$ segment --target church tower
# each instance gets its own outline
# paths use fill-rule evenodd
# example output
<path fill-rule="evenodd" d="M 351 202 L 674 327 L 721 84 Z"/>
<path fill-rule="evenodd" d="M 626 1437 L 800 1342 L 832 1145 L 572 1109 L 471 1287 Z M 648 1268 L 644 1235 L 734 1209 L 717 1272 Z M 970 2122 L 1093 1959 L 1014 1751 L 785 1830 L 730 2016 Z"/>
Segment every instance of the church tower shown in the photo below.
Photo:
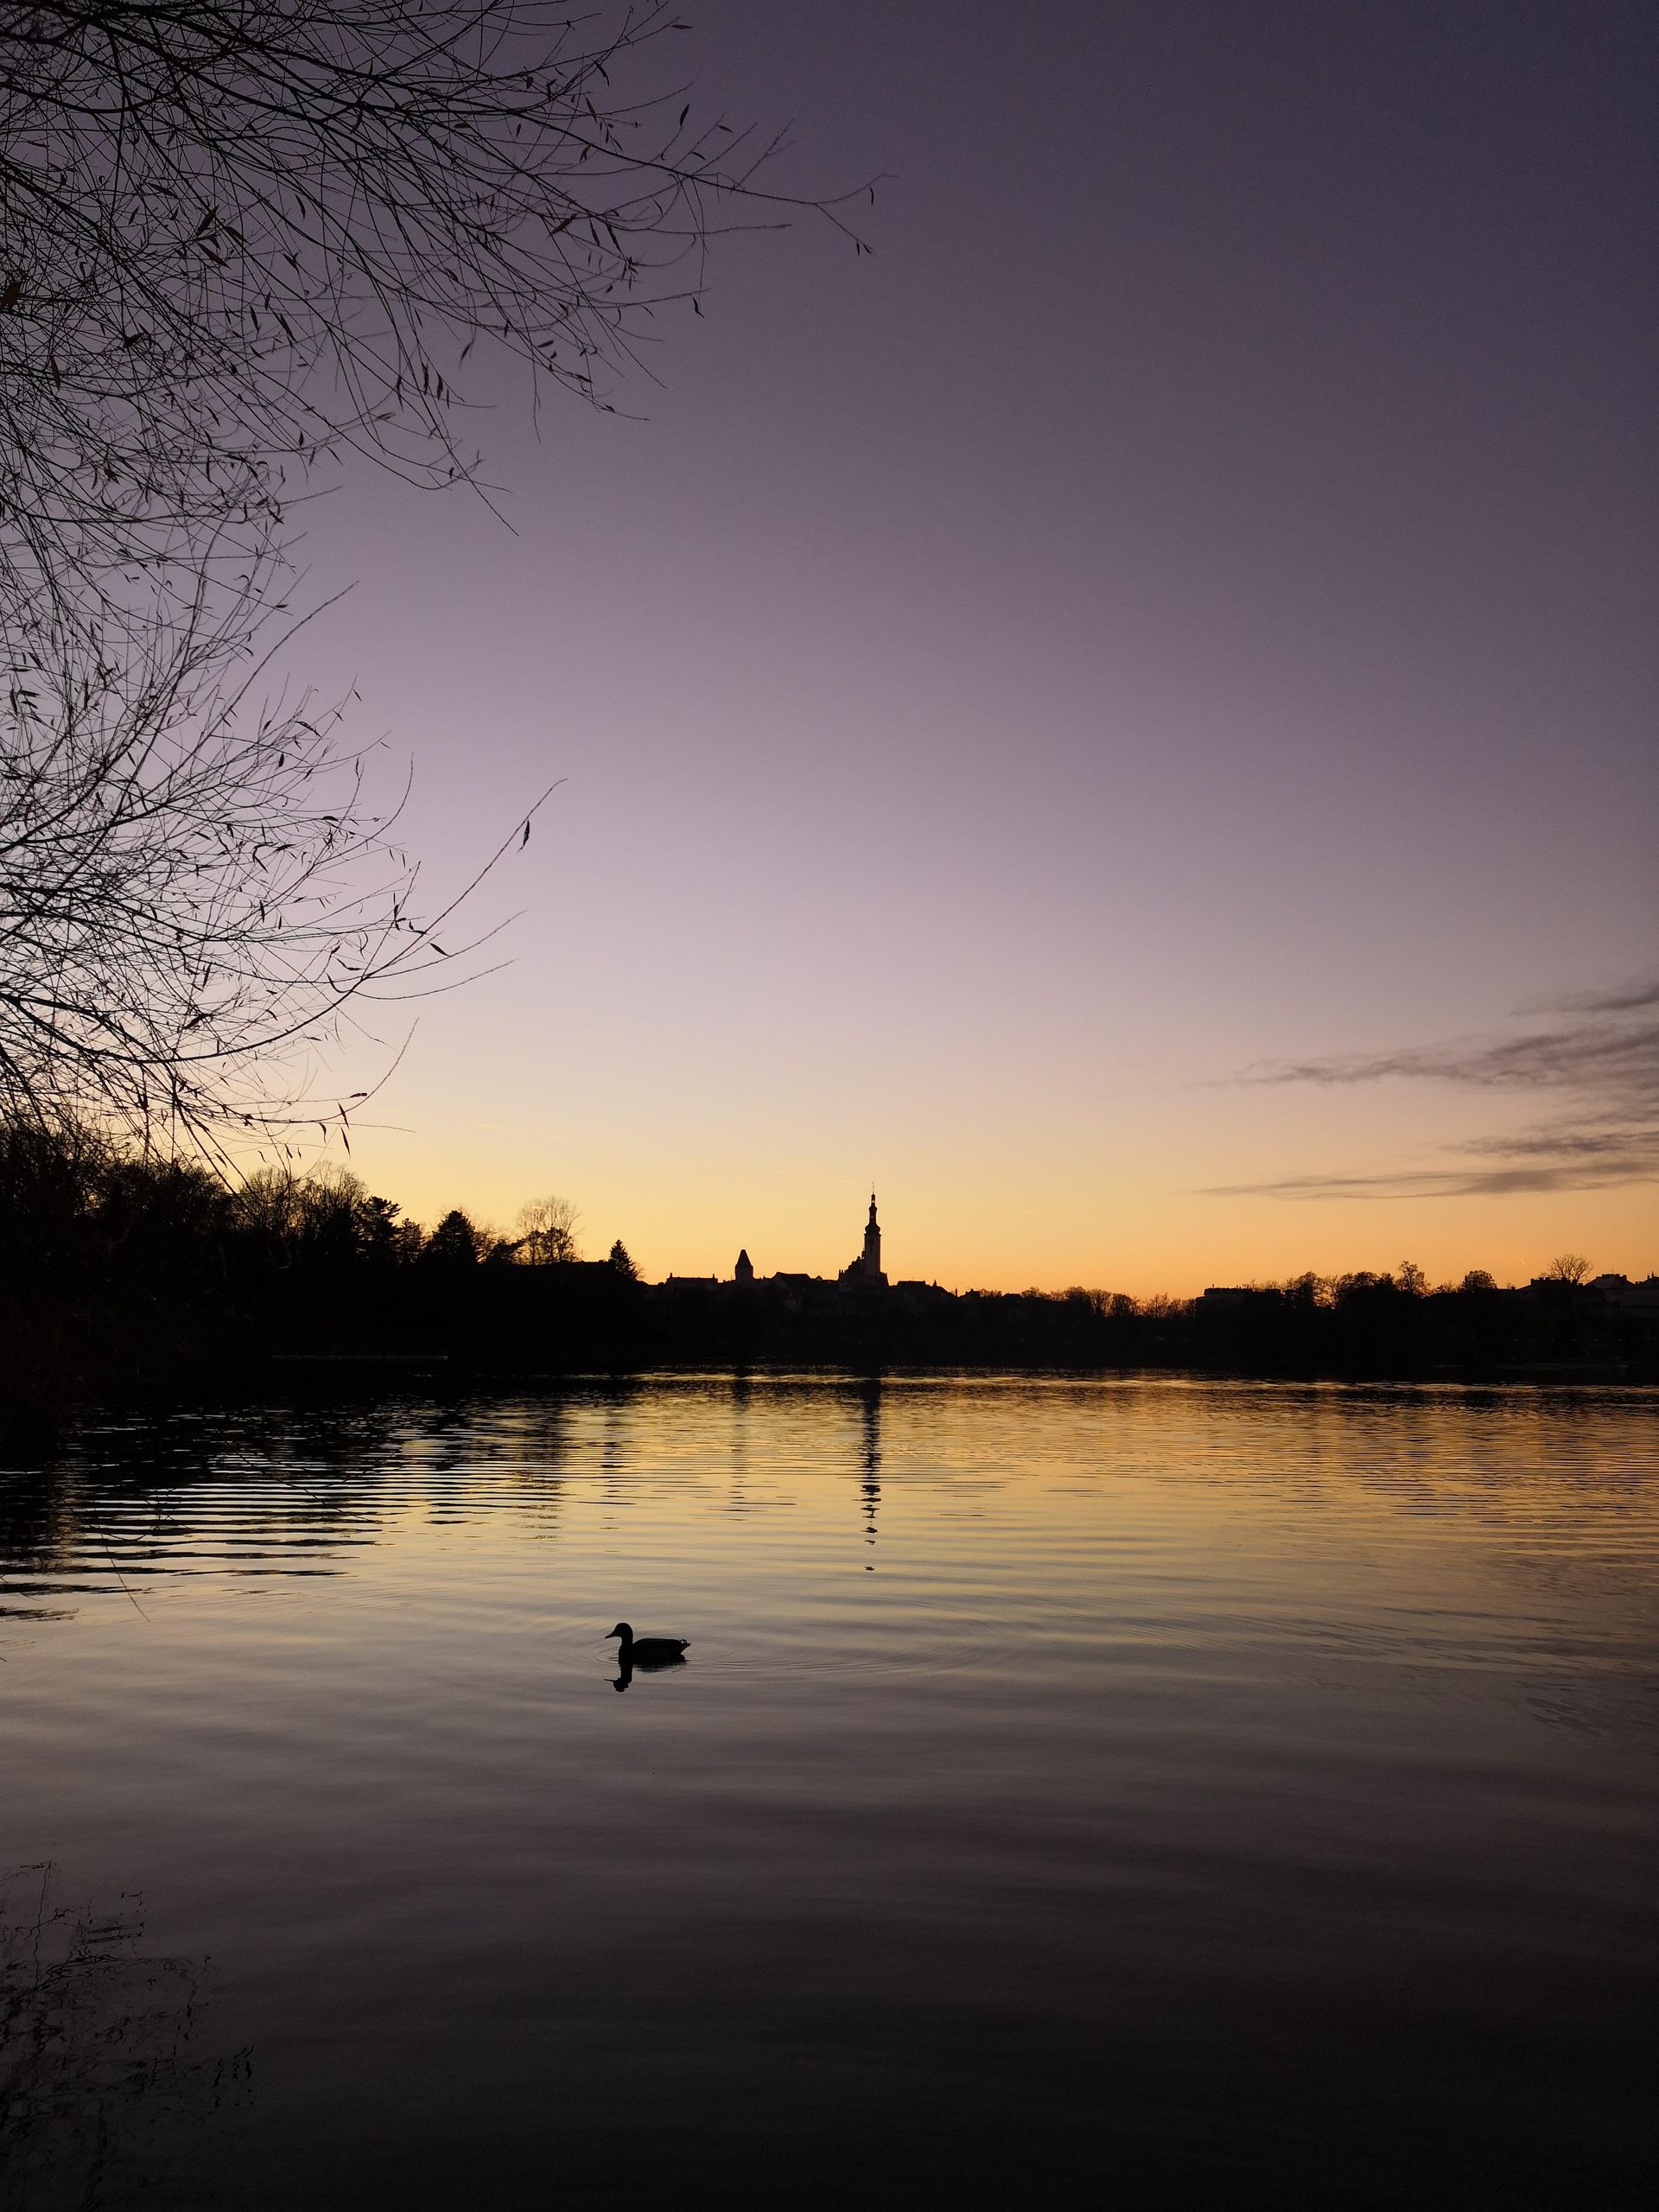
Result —
<path fill-rule="evenodd" d="M 862 1270 L 868 1280 L 881 1280 L 880 1231 L 877 1217 L 876 1197 L 873 1190 L 870 1203 L 868 1218 L 864 1234 L 862 1255 Z"/>
<path fill-rule="evenodd" d="M 881 1267 L 881 1234 L 877 1215 L 876 1198 L 873 1192 L 861 1254 L 841 1270 L 838 1280 L 842 1284 L 855 1287 L 887 1287 L 887 1281 Z"/>

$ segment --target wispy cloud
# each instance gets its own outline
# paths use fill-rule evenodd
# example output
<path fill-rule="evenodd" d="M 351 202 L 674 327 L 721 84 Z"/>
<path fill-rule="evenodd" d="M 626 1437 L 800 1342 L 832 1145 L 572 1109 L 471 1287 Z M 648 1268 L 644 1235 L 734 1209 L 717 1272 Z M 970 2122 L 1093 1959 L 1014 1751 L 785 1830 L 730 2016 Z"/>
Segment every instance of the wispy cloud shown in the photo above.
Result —
<path fill-rule="evenodd" d="M 1576 995 L 1540 1002 L 1537 1007 L 1522 1007 L 1522 1012 L 1539 1011 L 1618 1014 L 1659 1007 L 1659 977 L 1635 982 L 1607 990 Z"/>
<path fill-rule="evenodd" d="M 1441 1165 L 1402 1170 L 1305 1175 L 1217 1187 L 1211 1194 L 1274 1196 L 1285 1198 L 1452 1197 L 1568 1191 L 1659 1180 L 1659 978 L 1555 1001 L 1535 1010 L 1568 1017 L 1546 1028 L 1497 1039 L 1472 1039 L 1260 1067 L 1248 1071 L 1239 1080 L 1259 1084 L 1357 1085 L 1398 1078 L 1572 1099 L 1572 1108 L 1518 1131 L 1468 1141 L 1443 1149 Z"/>

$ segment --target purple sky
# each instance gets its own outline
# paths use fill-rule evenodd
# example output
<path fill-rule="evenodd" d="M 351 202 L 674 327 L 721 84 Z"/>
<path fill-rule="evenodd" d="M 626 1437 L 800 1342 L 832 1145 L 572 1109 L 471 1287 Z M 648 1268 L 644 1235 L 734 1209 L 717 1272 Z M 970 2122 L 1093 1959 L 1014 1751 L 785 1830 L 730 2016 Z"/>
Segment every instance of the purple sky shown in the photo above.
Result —
<path fill-rule="evenodd" d="M 575 1198 L 592 1247 L 622 1234 L 647 1272 L 842 1264 L 876 1179 L 894 1269 L 960 1284 L 1084 1281 L 1141 1290 L 1399 1260 L 1524 1275 L 1565 1246 L 1638 1273 L 1659 1263 L 1659 1126 L 1654 1010 L 1527 1011 L 1659 969 L 1656 711 L 1655 156 L 1659 30 L 1648 7 L 1567 5 L 840 7 L 723 0 L 679 44 L 699 106 L 797 125 L 782 182 L 827 188 L 890 170 L 868 223 L 873 260 L 811 226 L 718 250 L 704 316 L 663 315 L 660 378 L 618 395 L 645 420 L 594 416 L 555 394 L 534 436 L 523 393 L 498 364 L 473 387 L 511 533 L 472 499 L 358 480 L 314 512 L 313 584 L 359 583 L 309 650 L 324 683 L 360 683 L 359 733 L 385 732 L 417 769 L 410 836 L 440 883 L 461 874 L 553 775 L 569 780 L 480 912 L 521 906 L 510 972 L 431 1006 L 353 1160 L 418 1216 L 461 1202 L 499 1221 L 543 1191 Z M 1446 1044 L 1459 1055 L 1351 1082 L 1235 1083 L 1241 1072 Z M 1542 1127 L 1527 1188 L 1465 1147 Z M 1534 1032 L 1567 1041 L 1519 1074 L 1479 1048 Z M 1587 1166 L 1555 1140 L 1580 1126 L 1620 1133 Z"/>

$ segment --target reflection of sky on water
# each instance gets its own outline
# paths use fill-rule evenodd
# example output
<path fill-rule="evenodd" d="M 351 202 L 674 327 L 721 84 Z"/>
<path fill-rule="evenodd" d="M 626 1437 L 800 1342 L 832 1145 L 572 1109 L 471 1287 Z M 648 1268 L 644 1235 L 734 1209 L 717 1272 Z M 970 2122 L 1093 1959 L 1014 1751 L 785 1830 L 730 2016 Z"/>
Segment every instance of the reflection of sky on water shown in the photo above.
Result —
<path fill-rule="evenodd" d="M 724 1541 L 701 1510 L 715 1500 L 748 1517 L 827 1507 L 839 1479 L 851 1478 L 860 1535 L 874 1544 L 886 1478 L 928 1522 L 930 1535 L 988 1514 L 1055 1544 L 1082 1536 L 1101 1501 L 1117 1491 L 1209 1552 L 1205 1529 L 1238 1518 L 1317 1513 L 1296 1548 L 1329 1548 L 1361 1522 L 1382 1515 L 1399 1543 L 1417 1516 L 1463 1531 L 1436 1554 L 1448 1567 L 1483 1539 L 1482 1567 L 1611 1602 L 1639 1594 L 1653 1519 L 1654 1402 L 1642 1394 L 1449 1390 L 907 1377 L 846 1383 L 784 1377 L 664 1377 L 575 1388 L 558 1397 L 444 1406 L 398 1404 L 217 1414 L 91 1427 L 54 1466 L 0 1477 L 0 1618 L 43 1620 L 75 1609 L 73 1600 L 187 1577 L 264 1579 L 352 1573 L 364 1548 L 435 1529 L 480 1532 L 509 1519 L 518 1537 L 561 1538 L 568 1514 L 683 1516 L 700 1550 Z"/>
<path fill-rule="evenodd" d="M 1646 2172 L 1635 2054 L 1659 1979 L 1649 1861 L 1659 1821 L 1659 1421 L 1640 1395 L 764 1376 L 580 1385 L 553 1399 L 277 1410 L 89 1427 L 54 1469 L 0 1483 L 0 1865 L 56 1857 L 76 1897 L 143 1889 L 156 1956 L 215 1959 L 217 2038 L 260 2052 L 261 2095 L 211 2132 L 222 2202 L 430 2202 L 538 2186 L 582 2204 L 742 2164 L 765 2188 L 809 2168 L 829 2196 L 938 2190 L 992 2202 L 999 2145 L 1025 2141 L 1053 2187 L 1101 2160 L 1185 2202 L 1215 2196 L 1212 2152 L 1300 2189 L 1359 2162 L 1403 2189 L 1409 2153 L 1539 2204 L 1604 2157 Z M 623 1682 L 603 1631 L 616 1619 L 691 1638 L 690 1664 Z M 639 2017 L 664 2024 L 661 2050 L 630 2036 Z"/>

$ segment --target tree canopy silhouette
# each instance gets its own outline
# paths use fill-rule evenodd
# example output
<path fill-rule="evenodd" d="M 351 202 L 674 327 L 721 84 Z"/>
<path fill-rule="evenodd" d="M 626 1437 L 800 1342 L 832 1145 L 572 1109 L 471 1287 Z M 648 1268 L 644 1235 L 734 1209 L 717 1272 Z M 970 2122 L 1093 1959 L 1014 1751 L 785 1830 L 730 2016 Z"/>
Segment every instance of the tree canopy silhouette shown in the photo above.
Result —
<path fill-rule="evenodd" d="M 1544 1270 L 1544 1280 L 1572 1287 L 1580 1286 L 1589 1278 L 1591 1262 L 1580 1255 L 1565 1253 L 1554 1257 Z"/>
<path fill-rule="evenodd" d="M 315 1058 L 368 1001 L 416 995 L 483 939 L 449 933 L 455 906 L 529 828 L 528 816 L 454 899 L 416 916 L 416 870 L 393 841 L 396 817 L 364 804 L 364 758 L 337 745 L 338 713 L 305 697 L 273 708 L 253 698 L 261 608 L 253 586 L 215 609 L 207 592 L 177 620 L 160 615 L 114 659 L 71 625 L 55 625 L 33 671 L 14 672 L 0 725 L 0 1109 L 42 1122 L 95 1109 L 135 1135 L 187 1141 L 222 1159 L 234 1133 L 277 1145 L 318 1122 L 346 1123 L 349 1102 L 314 1097 Z"/>
<path fill-rule="evenodd" d="M 518 1217 L 518 1238 L 514 1255 L 524 1264 L 550 1264 L 571 1262 L 580 1257 L 576 1234 L 581 1217 L 572 1201 L 555 1194 L 524 1204 Z"/>
<path fill-rule="evenodd" d="M 0 561 L 4 594 L 105 596 L 138 565 L 194 567 L 206 544 L 270 518 L 321 456 L 355 451 L 419 481 L 448 481 L 476 463 L 458 437 L 463 365 L 480 336 L 519 359 L 534 378 L 605 406 L 608 379 L 637 359 L 654 311 L 698 294 L 710 234 L 810 211 L 846 229 L 837 207 L 771 190 L 766 174 L 780 145 L 681 95 L 675 74 L 682 21 L 658 0 L 577 14 L 540 0 L 51 0 L 0 7 L 0 500 L 8 518 Z"/>
<path fill-rule="evenodd" d="M 485 1239 L 469 1217 L 461 1209 L 452 1209 L 442 1217 L 428 1239 L 421 1255 L 422 1262 L 438 1267 L 473 1266 L 479 1261 Z"/>
<path fill-rule="evenodd" d="M 415 873 L 391 839 L 397 812 L 366 810 L 360 756 L 342 749 L 334 711 L 255 698 L 282 600 L 289 507 L 354 454 L 425 485 L 474 478 L 479 456 L 462 442 L 464 365 L 480 339 L 529 369 L 532 397 L 551 385 L 603 407 L 667 305 L 697 301 L 710 236 L 813 212 L 856 240 L 835 204 L 773 192 L 767 165 L 781 142 L 734 126 L 677 89 L 671 57 L 687 25 L 653 0 L 578 16 L 537 0 L 77 0 L 0 3 L 0 1108 L 40 1118 L 87 1109 L 223 1156 L 239 1132 L 282 1141 L 308 1122 L 344 1122 L 350 1102 L 320 1095 L 316 1063 L 365 999 L 423 990 L 461 950 L 414 906 Z M 528 837 L 531 807 L 502 847 Z"/>

